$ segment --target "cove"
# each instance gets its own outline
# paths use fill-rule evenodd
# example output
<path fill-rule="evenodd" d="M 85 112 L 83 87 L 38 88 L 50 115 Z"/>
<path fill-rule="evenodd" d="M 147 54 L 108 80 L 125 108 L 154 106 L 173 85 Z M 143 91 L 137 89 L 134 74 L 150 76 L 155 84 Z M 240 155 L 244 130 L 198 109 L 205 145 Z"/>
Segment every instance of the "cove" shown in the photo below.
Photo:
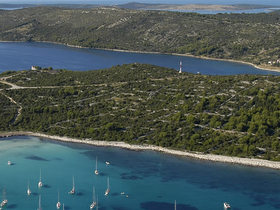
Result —
<path fill-rule="evenodd" d="M 170 68 L 179 69 L 179 62 L 183 61 L 183 71 L 194 73 L 200 72 L 201 74 L 212 75 L 224 75 L 247 74 L 265 74 L 280 75 L 280 72 L 267 71 L 261 70 L 249 65 L 233 62 L 203 59 L 183 56 L 161 54 L 145 53 L 120 52 L 107 50 L 94 49 L 76 48 L 57 44 L 28 42 L 0 42 L 0 73 L 9 70 L 26 70 L 30 69 L 32 65 L 47 67 L 51 66 L 56 69 L 64 69 L 85 71 L 86 70 L 94 70 L 106 68 L 109 68 L 115 65 L 120 65 L 130 63 L 143 63 L 156 65 Z"/>
<path fill-rule="evenodd" d="M 280 171 L 263 168 L 257 168 L 202 161 L 180 157 L 149 151 L 133 151 L 110 147 L 96 147 L 88 145 L 68 143 L 27 136 L 23 137 L 0 138 L 0 169 L 1 173 L 0 190 L 5 189 L 8 202 L 7 209 L 13 209 L 28 210 L 37 208 L 39 195 L 42 199 L 42 209 L 54 209 L 57 201 L 57 192 L 60 191 L 60 201 L 65 204 L 66 209 L 88 209 L 92 199 L 92 187 L 95 187 L 99 202 L 99 209 L 112 210 L 120 209 L 125 210 L 131 209 L 136 210 L 164 210 L 173 209 L 174 200 L 177 200 L 177 210 L 188 210 L 223 209 L 223 202 L 228 200 L 234 209 L 247 210 L 262 209 L 271 210 L 280 208 Z M 75 177 L 76 195 L 72 196 L 67 193 L 71 188 L 73 175 Z M 110 177 L 110 185 L 111 191 L 108 197 L 104 196 L 107 177 Z M 37 185 L 39 178 L 40 168 L 42 172 L 43 189 L 38 189 Z M 94 173 L 96 156 L 98 159 L 98 168 L 100 173 L 97 177 Z M 26 192 L 28 180 L 32 192 L 32 196 L 27 196 Z M 15 165 L 7 166 L 8 159 L 12 161 Z M 110 166 L 106 165 L 104 161 L 110 161 Z"/>

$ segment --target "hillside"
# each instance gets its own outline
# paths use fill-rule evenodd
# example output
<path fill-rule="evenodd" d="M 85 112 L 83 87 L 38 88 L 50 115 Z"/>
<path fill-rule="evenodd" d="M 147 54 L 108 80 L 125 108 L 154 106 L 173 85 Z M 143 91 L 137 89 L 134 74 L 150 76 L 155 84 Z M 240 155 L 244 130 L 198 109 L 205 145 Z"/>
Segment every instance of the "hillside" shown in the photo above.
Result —
<path fill-rule="evenodd" d="M 84 72 L 60 70 L 47 70 L 8 72 L 0 74 L 0 89 L 0 131 L 30 131 L 79 138 L 90 138 L 95 140 L 122 141 L 134 144 L 149 144 L 182 150 L 245 157 L 254 157 L 272 160 L 280 160 L 279 128 L 280 124 L 280 92 L 279 87 L 280 77 L 272 76 L 239 75 L 233 76 L 207 76 L 184 73 L 180 74 L 174 70 L 150 65 L 138 64 L 130 64 L 102 70 Z"/>
<path fill-rule="evenodd" d="M 172 53 L 189 54 L 197 56 L 205 56 L 213 58 L 218 58 L 240 60 L 245 61 L 259 65 L 263 67 L 272 67 L 279 68 L 280 64 L 275 62 L 279 60 L 280 50 L 280 26 L 279 21 L 280 17 L 280 13 L 276 12 L 267 14 L 230 14 L 202 15 L 191 13 L 182 13 L 159 11 L 150 11 L 130 10 L 114 8 L 68 9 L 49 7 L 38 7 L 12 11 L 0 11 L 0 40 L 13 41 L 48 41 L 94 48 L 102 48 L 143 51 L 150 51 L 166 53 Z M 271 64 L 267 63 L 271 60 Z"/>

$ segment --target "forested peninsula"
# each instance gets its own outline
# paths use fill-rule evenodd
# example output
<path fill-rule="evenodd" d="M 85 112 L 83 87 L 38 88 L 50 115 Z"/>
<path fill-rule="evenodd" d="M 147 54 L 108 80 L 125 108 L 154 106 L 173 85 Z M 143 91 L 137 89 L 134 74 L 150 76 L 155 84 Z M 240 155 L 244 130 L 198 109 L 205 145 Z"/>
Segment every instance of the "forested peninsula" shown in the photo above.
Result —
<path fill-rule="evenodd" d="M 125 142 L 136 145 L 152 145 L 184 151 L 191 151 L 230 156 L 259 158 L 270 160 L 280 160 L 279 154 L 280 150 L 279 136 L 280 132 L 280 77 L 276 76 L 248 75 L 222 76 L 209 76 L 193 74 L 184 72 L 180 74 L 175 70 L 151 65 L 139 64 L 129 64 L 106 69 L 86 72 L 62 70 L 40 70 L 10 71 L 0 74 L 0 133 L 22 131 L 36 132 L 56 136 L 66 136 L 70 138 Z"/>
<path fill-rule="evenodd" d="M 192 13 L 186 13 L 162 11 L 149 11 L 122 9 L 114 7 L 108 7 L 81 9 L 62 8 L 50 7 L 34 7 L 10 11 L 4 10 L 0 10 L 0 40 L 5 41 L 45 41 L 83 47 L 152 52 L 184 54 L 219 59 L 230 59 L 240 61 L 248 62 L 263 68 L 280 70 L 280 26 L 279 22 L 280 18 L 280 12 L 276 11 L 271 13 L 249 14 L 224 14 L 208 15 Z"/>

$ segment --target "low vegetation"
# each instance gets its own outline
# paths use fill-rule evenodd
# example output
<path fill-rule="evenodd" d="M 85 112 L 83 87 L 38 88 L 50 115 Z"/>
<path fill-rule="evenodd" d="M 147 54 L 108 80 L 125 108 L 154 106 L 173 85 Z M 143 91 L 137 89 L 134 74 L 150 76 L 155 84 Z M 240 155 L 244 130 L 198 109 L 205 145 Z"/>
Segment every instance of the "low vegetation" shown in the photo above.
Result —
<path fill-rule="evenodd" d="M 48 41 L 93 48 L 103 48 L 127 50 L 148 51 L 152 51 L 166 53 L 172 53 L 189 54 L 197 56 L 205 56 L 213 58 L 231 59 L 249 62 L 265 67 L 271 67 L 270 63 L 276 62 L 280 56 L 280 13 L 277 11 L 267 14 L 263 13 L 257 14 L 222 14 L 210 15 L 161 11 L 148 11 L 121 9 L 111 7 L 80 9 L 59 8 L 51 7 L 36 7 L 10 11 L 0 11 L 0 40 L 15 41 Z"/>
<path fill-rule="evenodd" d="M 60 70 L 43 70 L 10 72 L 6 82 L 15 84 L 20 87 L 14 89 L 6 88 L 0 91 L 0 131 L 30 131 L 79 138 L 90 138 L 94 140 L 123 141 L 134 144 L 149 144 L 184 150 L 243 157 L 257 157 L 272 160 L 280 160 L 280 145 L 279 141 L 280 129 L 280 77 L 274 76 L 241 75 L 231 76 L 208 76 L 185 73 L 180 74 L 174 70 L 150 65 L 138 64 L 130 64 L 107 69 L 87 72 Z M 11 102 L 7 97 L 11 97 L 16 103 Z M 8 76 L 4 72 L 0 77 Z M 19 108 L 23 108 L 19 114 Z"/>

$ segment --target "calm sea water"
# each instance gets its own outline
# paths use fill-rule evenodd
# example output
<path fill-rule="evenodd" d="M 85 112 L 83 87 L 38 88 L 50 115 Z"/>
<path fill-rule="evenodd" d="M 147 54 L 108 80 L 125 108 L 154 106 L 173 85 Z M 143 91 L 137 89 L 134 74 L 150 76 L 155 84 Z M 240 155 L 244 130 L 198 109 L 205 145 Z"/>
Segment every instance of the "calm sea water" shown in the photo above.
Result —
<path fill-rule="evenodd" d="M 271 210 L 280 208 L 280 171 L 261 168 L 256 168 L 201 161 L 179 157 L 148 151 L 137 152 L 115 148 L 106 148 L 44 140 L 34 137 L 11 137 L 0 140 L 0 191 L 5 190 L 8 201 L 8 209 L 30 210 L 38 208 L 38 198 L 41 194 L 43 209 L 54 209 L 57 201 L 57 192 L 60 191 L 60 201 L 65 204 L 66 209 L 88 209 L 92 199 L 92 189 L 94 185 L 99 201 L 99 209 L 106 210 L 169 210 L 174 209 L 174 200 L 177 200 L 177 210 L 222 210 L 224 201 L 229 201 L 234 210 Z M 67 193 L 72 188 L 72 176 L 74 176 L 77 195 L 72 196 Z M 109 177 L 111 191 L 108 197 L 103 196 L 106 188 L 107 177 Z M 37 185 L 41 168 L 44 188 L 38 190 Z M 94 173 L 96 156 L 98 159 L 98 167 L 101 175 L 96 176 Z M 25 192 L 29 181 L 32 192 L 32 195 L 28 197 Z M 9 159 L 16 164 L 10 166 L 6 165 Z M 105 161 L 110 161 L 110 165 L 106 166 Z"/>
<path fill-rule="evenodd" d="M 269 13 L 280 9 L 278 6 L 274 6 L 276 7 L 266 8 L 257 9 L 239 10 L 169 10 L 167 11 L 182 12 L 193 12 L 201 14 L 210 14 L 227 13 L 234 13 L 238 14 L 245 13 L 249 14 L 260 13 Z M 23 7 L 7 7 L 3 8 L 0 8 L 0 10 L 14 10 L 23 9 Z"/>
<path fill-rule="evenodd" d="M 168 11 L 183 12 L 193 12 L 201 14 L 211 14 L 226 13 L 230 14 L 231 13 L 241 14 L 242 13 L 252 14 L 257 13 L 269 13 L 278 10 L 280 10 L 280 8 L 276 7 L 274 8 L 266 8 L 258 9 L 240 10 L 208 10 L 170 10 Z"/>
<path fill-rule="evenodd" d="M 11 70 L 22 70 L 30 69 L 31 65 L 36 65 L 44 67 L 62 68 L 72 70 L 92 70 L 112 67 L 112 66 L 120 64 L 134 63 L 135 62 L 152 64 L 177 69 L 179 68 L 179 62 L 183 61 L 183 71 L 195 73 L 200 72 L 201 74 L 216 75 L 248 74 L 270 74 L 279 75 L 279 73 L 260 70 L 252 66 L 238 63 L 221 61 L 208 60 L 182 56 L 178 56 L 159 54 L 138 53 L 118 52 L 105 50 L 91 49 L 86 49 L 74 48 L 61 45 L 45 43 L 28 43 L 14 42 L 10 43 L 0 42 L 0 72 Z"/>
<path fill-rule="evenodd" d="M 22 7 L 13 7 L 9 8 L 0 8 L 0 10 L 16 10 L 24 8 Z"/>

